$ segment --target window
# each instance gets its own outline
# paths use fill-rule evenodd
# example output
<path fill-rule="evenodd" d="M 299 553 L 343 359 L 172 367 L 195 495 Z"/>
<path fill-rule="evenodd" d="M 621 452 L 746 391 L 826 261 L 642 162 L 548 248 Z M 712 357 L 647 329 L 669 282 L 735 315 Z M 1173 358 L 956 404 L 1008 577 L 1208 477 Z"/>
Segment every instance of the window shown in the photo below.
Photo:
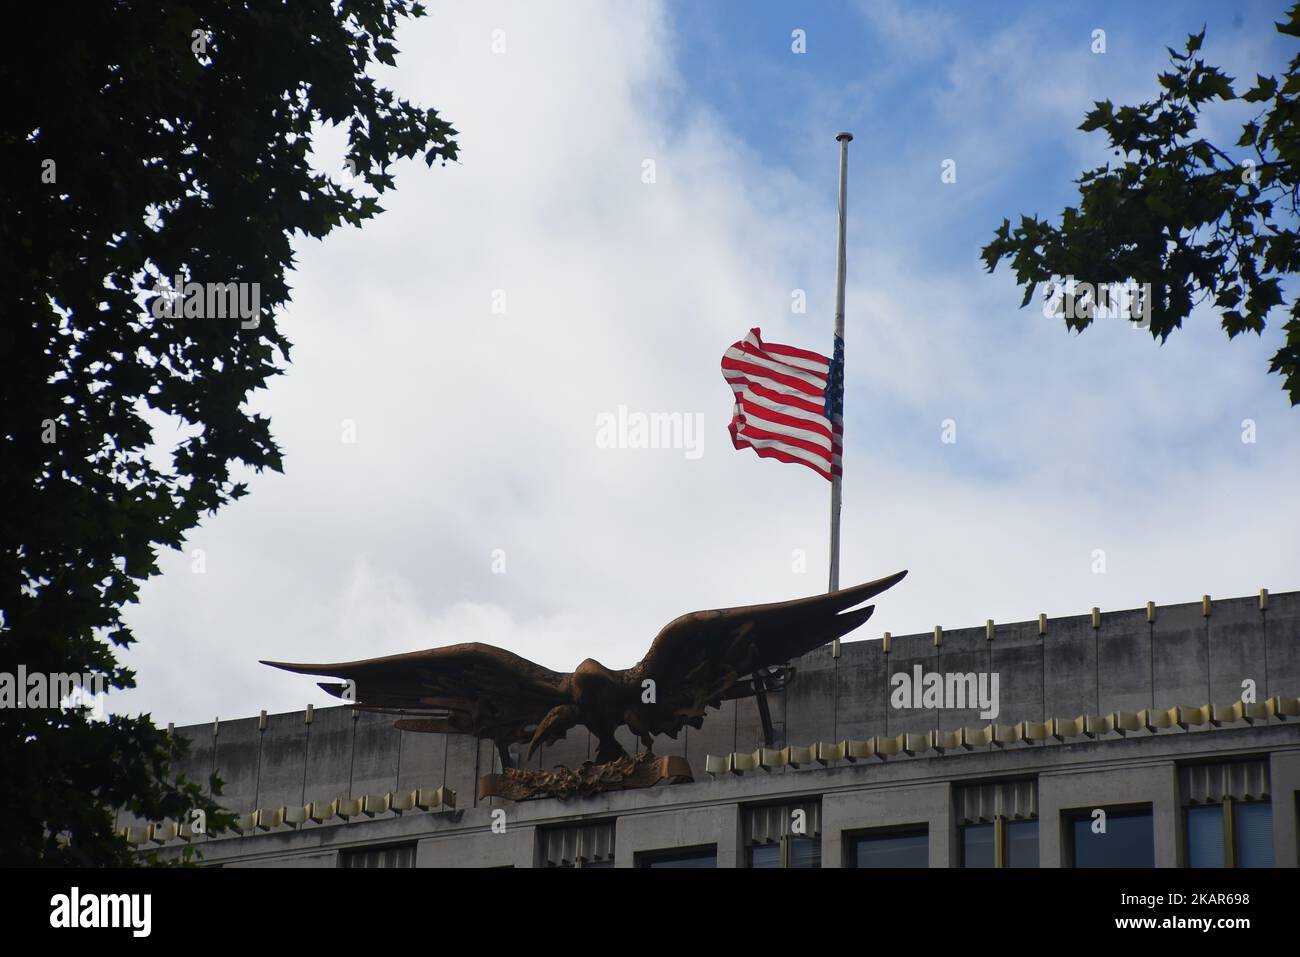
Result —
<path fill-rule="evenodd" d="M 798 803 L 751 806 L 744 808 L 744 835 L 747 865 L 752 868 L 821 868 L 820 800 L 814 799 Z"/>
<path fill-rule="evenodd" d="M 848 866 L 862 868 L 928 868 L 928 827 L 891 831 L 853 836 L 848 839 L 849 843 Z"/>
<path fill-rule="evenodd" d="M 1075 812 L 1068 817 L 1072 868 L 1154 868 L 1154 839 L 1153 816 L 1150 804 L 1138 809 L 1105 809 L 1105 818 L 1094 817 L 1093 811 Z"/>
<path fill-rule="evenodd" d="M 647 852 L 636 856 L 636 866 L 640 868 L 716 868 L 716 845 L 708 845 L 707 847 L 681 850 Z"/>
<path fill-rule="evenodd" d="M 1267 801 L 1241 802 L 1229 797 L 1217 804 L 1196 805 L 1185 807 L 1186 841 L 1186 863 L 1189 868 L 1271 868 L 1273 864 L 1272 805 Z"/>
<path fill-rule="evenodd" d="M 1230 849 L 1232 866 L 1247 868 L 1270 868 L 1274 866 L 1271 802 L 1234 803 L 1230 801 L 1229 806 L 1233 820 L 1233 843 Z"/>
<path fill-rule="evenodd" d="M 962 841 L 962 866 L 966 868 L 991 868 L 996 866 L 996 827 L 994 823 L 965 825 L 961 827 Z"/>
<path fill-rule="evenodd" d="M 1027 820 L 1025 821 L 1008 821 L 1005 826 L 1006 862 L 1005 866 L 1011 868 L 1039 868 L 1039 825 L 1037 820 Z"/>
<path fill-rule="evenodd" d="M 339 866 L 343 868 L 415 868 L 416 843 L 405 843 L 346 849 L 340 851 Z"/>
<path fill-rule="evenodd" d="M 1181 765 L 1179 775 L 1184 811 L 1186 865 L 1192 868 L 1273 867 L 1273 833 L 1268 759 L 1252 759 L 1243 761 Z"/>
<path fill-rule="evenodd" d="M 1039 863 L 1038 853 L 1037 790 L 1035 780 L 968 785 L 957 787 L 954 794 L 960 839 L 961 866 L 968 868 L 1037 868 Z"/>
<path fill-rule="evenodd" d="M 1185 811 L 1187 866 L 1193 868 L 1221 868 L 1226 864 L 1223 805 L 1188 806 Z"/>
<path fill-rule="evenodd" d="M 614 867 L 614 821 L 610 820 L 538 829 L 539 866 L 546 868 Z"/>

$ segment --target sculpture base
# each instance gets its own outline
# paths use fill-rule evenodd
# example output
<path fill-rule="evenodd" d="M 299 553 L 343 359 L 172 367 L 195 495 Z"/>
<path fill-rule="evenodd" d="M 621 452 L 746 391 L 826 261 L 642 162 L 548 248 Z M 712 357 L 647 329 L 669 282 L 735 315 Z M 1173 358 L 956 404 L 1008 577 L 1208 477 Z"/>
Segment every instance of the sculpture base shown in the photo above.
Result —
<path fill-rule="evenodd" d="M 479 782 L 479 798 L 497 797 L 515 801 L 552 797 L 564 800 L 574 796 L 590 796 L 607 791 L 651 787 L 666 779 L 670 783 L 684 783 L 693 781 L 690 765 L 683 756 L 659 756 L 645 752 L 600 764 L 585 762 L 576 770 L 561 766 L 548 770 L 524 769 L 506 769 L 503 773 L 483 775 Z"/>

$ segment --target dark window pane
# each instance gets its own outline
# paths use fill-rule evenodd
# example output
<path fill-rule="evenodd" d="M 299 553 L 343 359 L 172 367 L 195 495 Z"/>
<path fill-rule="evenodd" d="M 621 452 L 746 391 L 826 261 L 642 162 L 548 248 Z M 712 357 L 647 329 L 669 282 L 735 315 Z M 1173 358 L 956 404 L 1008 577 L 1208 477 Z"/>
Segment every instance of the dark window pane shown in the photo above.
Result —
<path fill-rule="evenodd" d="M 1108 812 L 1106 818 L 1106 832 L 1094 833 L 1092 829 L 1094 822 L 1090 814 L 1072 820 L 1074 860 L 1072 865 L 1077 868 L 1112 867 L 1135 868 L 1154 868 L 1154 842 L 1153 819 L 1150 811 L 1137 812 Z"/>
<path fill-rule="evenodd" d="M 1271 802 L 1253 802 L 1234 805 L 1233 809 L 1235 837 L 1237 852 L 1237 867 L 1270 868 L 1274 866 Z"/>
<path fill-rule="evenodd" d="M 348 849 L 340 852 L 340 868 L 415 868 L 416 844 L 400 844 L 383 846 Z"/>
<path fill-rule="evenodd" d="M 716 868 L 716 849 L 712 847 L 706 850 L 700 850 L 663 855 L 658 855 L 642 858 L 639 862 L 640 866 L 648 868 Z"/>
<path fill-rule="evenodd" d="M 860 837 L 855 839 L 853 861 L 855 867 L 868 868 L 924 868 L 928 866 L 928 831 L 919 831 Z"/>
<path fill-rule="evenodd" d="M 1204 805 L 1186 807 L 1187 866 L 1194 868 L 1222 868 L 1225 862 L 1224 847 L 1223 809 L 1221 805 Z"/>
<path fill-rule="evenodd" d="M 821 867 L 821 839 L 816 837 L 815 838 L 791 836 L 790 863 L 791 868 L 816 869 Z"/>
<path fill-rule="evenodd" d="M 1007 868 L 1039 868 L 1039 823 L 1034 819 L 1024 821 L 1011 821 L 1006 824 L 1007 857 L 1006 864 Z"/>
<path fill-rule="evenodd" d="M 966 868 L 990 868 L 995 866 L 995 827 L 993 823 L 966 825 L 961 828 L 962 846 L 962 866 Z"/>
<path fill-rule="evenodd" d="M 766 844 L 764 845 L 757 845 L 750 848 L 750 867 L 755 868 L 780 868 L 780 844 Z"/>

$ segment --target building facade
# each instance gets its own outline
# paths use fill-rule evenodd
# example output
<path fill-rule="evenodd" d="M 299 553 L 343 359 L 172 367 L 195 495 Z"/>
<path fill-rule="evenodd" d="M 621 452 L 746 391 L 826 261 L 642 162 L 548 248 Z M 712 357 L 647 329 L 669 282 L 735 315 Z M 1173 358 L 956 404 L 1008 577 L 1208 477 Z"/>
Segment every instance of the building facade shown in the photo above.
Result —
<path fill-rule="evenodd" d="M 342 706 L 175 728 L 192 742 L 185 776 L 204 782 L 213 770 L 225 781 L 221 803 L 241 816 L 237 832 L 197 834 L 188 822 L 118 821 L 131 842 L 168 858 L 193 845 L 205 864 L 228 867 L 633 867 L 1055 867 L 1124 866 L 1297 867 L 1300 788 L 1300 592 L 1271 595 L 1257 596 L 966 628 L 829 645 L 797 661 L 787 688 L 769 696 L 770 726 L 765 729 L 755 700 L 728 701 L 698 729 L 655 741 L 654 753 L 686 757 L 695 781 L 582 797 L 514 802 L 477 796 L 480 776 L 502 770 L 495 746 L 466 736 L 400 732 L 388 717 Z M 580 728 L 533 757 L 530 767 L 576 767 L 595 753 L 589 733 Z M 619 738 L 630 753 L 636 744 L 624 728 Z"/>

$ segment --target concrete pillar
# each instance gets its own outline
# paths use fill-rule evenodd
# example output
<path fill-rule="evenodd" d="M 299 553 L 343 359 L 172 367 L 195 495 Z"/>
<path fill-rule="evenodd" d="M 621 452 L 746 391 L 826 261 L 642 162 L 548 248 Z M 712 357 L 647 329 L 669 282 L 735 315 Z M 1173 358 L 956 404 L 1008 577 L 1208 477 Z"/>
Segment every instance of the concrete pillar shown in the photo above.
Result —
<path fill-rule="evenodd" d="M 1179 867 L 1183 862 L 1182 831 L 1176 767 L 1172 760 L 1136 767 L 1112 769 L 1091 767 L 1041 773 L 1038 779 L 1040 867 L 1045 868 L 1069 867 L 1064 813 L 1072 811 L 1090 812 L 1095 809 L 1150 804 L 1153 816 L 1154 862 L 1156 867 Z"/>
<path fill-rule="evenodd" d="M 739 804 L 726 804 L 703 807 L 687 807 L 664 812 L 630 814 L 617 818 L 615 837 L 615 865 L 621 868 L 634 866 L 636 854 L 657 851 L 716 845 L 718 868 L 735 868 L 743 865 L 743 848 L 740 837 L 741 824 Z"/>
<path fill-rule="evenodd" d="M 1274 856 L 1274 866 L 1296 868 L 1299 864 L 1297 850 L 1297 803 L 1300 792 L 1300 751 L 1274 751 L 1270 757 L 1270 782 L 1272 801 Z"/>
<path fill-rule="evenodd" d="M 931 784 L 883 788 L 876 790 L 825 794 L 822 798 L 822 868 L 839 868 L 845 865 L 845 838 L 858 832 L 911 825 L 924 825 L 928 828 L 929 866 L 934 869 L 954 866 L 956 860 L 951 793 L 948 781 Z"/>

